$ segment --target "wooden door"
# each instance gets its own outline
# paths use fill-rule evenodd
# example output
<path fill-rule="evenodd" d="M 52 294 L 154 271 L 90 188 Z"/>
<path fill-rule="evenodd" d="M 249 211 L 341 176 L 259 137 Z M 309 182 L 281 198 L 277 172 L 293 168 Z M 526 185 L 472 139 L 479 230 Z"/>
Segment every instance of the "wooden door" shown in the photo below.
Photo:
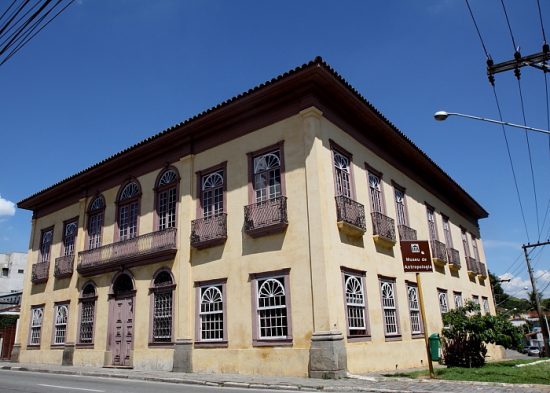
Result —
<path fill-rule="evenodd" d="M 127 297 L 125 298 L 117 298 L 114 302 L 114 313 L 111 349 L 113 356 L 113 360 L 112 362 L 114 366 L 131 366 L 130 357 L 133 341 L 133 316 L 134 310 L 132 297 Z"/>

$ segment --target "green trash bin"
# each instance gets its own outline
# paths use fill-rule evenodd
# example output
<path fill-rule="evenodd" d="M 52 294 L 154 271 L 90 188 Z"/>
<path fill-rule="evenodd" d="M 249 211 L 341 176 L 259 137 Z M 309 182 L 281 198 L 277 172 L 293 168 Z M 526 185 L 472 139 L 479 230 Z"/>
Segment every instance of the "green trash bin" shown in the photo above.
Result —
<path fill-rule="evenodd" d="M 430 336 L 429 337 L 429 345 L 431 357 L 432 361 L 439 361 L 440 359 L 440 338 L 439 334 L 435 333 Z"/>

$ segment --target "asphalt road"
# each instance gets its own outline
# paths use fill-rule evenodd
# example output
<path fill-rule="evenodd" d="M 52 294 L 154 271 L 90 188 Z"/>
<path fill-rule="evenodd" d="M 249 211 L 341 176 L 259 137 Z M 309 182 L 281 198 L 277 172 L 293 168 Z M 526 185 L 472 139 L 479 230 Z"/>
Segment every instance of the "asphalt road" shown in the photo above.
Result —
<path fill-rule="evenodd" d="M 101 393 L 169 393 L 173 392 L 184 393 L 219 393 L 223 388 L 226 393 L 229 389 L 233 393 L 266 393 L 266 390 L 240 389 L 187 385 L 183 384 L 160 383 L 112 378 L 88 377 L 83 376 L 25 372 L 18 371 L 0 370 L 0 393 L 7 393 Z"/>

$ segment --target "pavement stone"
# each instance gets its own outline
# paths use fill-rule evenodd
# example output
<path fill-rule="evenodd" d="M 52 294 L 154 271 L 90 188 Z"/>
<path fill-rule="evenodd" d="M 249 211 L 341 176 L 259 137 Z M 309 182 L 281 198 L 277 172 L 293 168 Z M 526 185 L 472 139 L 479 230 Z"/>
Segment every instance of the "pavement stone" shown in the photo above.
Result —
<path fill-rule="evenodd" d="M 509 384 L 499 383 L 456 381 L 428 380 L 414 380 L 406 378 L 396 378 L 377 375 L 359 376 L 336 380 L 326 380 L 295 377 L 282 377 L 230 374 L 190 373 L 185 373 L 162 371 L 150 371 L 127 369 L 85 367 L 37 364 L 25 364 L 9 362 L 0 362 L 0 369 L 12 370 L 23 372 L 38 372 L 129 379 L 182 384 L 238 388 L 245 389 L 303 391 L 341 392 L 410 393 L 425 393 L 442 392 L 457 393 L 472 392 L 495 393 L 535 393 L 550 392 L 550 386 L 546 385 Z"/>

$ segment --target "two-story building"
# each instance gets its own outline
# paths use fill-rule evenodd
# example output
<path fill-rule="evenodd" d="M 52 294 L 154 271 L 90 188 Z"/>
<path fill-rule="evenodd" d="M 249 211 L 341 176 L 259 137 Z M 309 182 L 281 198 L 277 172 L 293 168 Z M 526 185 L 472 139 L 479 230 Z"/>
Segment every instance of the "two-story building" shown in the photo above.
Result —
<path fill-rule="evenodd" d="M 199 114 L 19 202 L 19 207 L 34 211 L 29 256 L 33 264 L 26 278 L 16 356 L 20 361 L 165 370 L 334 377 L 373 370 L 418 367 L 427 362 L 422 332 L 441 332 L 441 314 L 467 300 L 478 299 L 484 312 L 495 313 L 477 221 L 488 213 L 423 152 L 319 57 L 308 63 Z M 415 273 L 404 273 L 399 240 L 429 240 L 435 272 L 422 274 L 428 321 L 421 320 Z M 491 346 L 491 356 L 499 357 L 499 349 Z"/>

